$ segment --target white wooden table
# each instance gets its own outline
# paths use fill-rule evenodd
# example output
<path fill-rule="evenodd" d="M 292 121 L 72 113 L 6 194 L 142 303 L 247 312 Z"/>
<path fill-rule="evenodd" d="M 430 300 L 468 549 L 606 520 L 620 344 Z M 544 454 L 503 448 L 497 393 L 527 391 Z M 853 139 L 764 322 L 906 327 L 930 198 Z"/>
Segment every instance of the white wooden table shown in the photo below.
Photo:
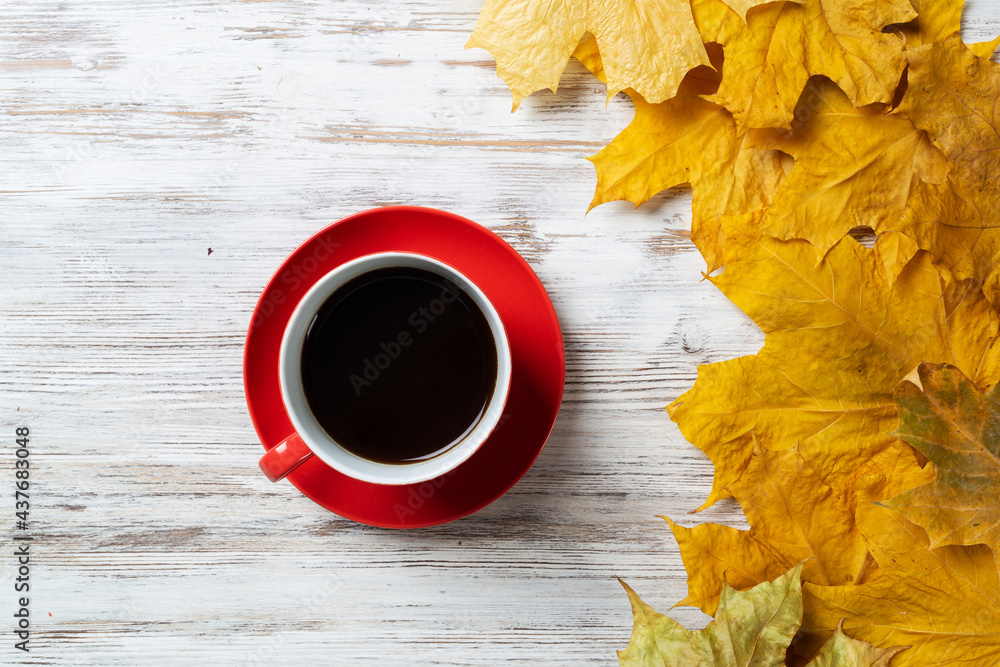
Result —
<path fill-rule="evenodd" d="M 509 95 L 486 52 L 463 50 L 482 0 L 427 2 L 47 2 L 39 0 L 0 6 L 0 459 L 0 524 L 4 537 L 0 571 L 0 665 L 613 664 L 630 633 L 631 616 L 616 575 L 664 611 L 686 593 L 684 569 L 669 530 L 655 515 L 744 526 L 742 513 L 732 501 L 690 518 L 710 489 L 712 466 L 671 424 L 663 407 L 693 384 L 697 365 L 754 352 L 762 342 L 760 331 L 699 275 L 704 264 L 688 239 L 690 194 L 669 191 L 634 213 L 628 204 L 608 204 L 585 216 L 595 180 L 586 160 L 629 122 L 632 107 L 622 96 L 605 106 L 603 86 L 572 62 L 558 94 L 538 93 L 511 116 Z M 242 393 L 242 346 L 251 310 L 268 277 L 286 255 L 316 229 L 358 210 L 402 202 L 449 209 L 494 229 L 525 256 L 548 288 L 562 323 L 567 352 L 566 394 L 555 432 L 535 466 L 511 492 L 474 516 L 437 528 L 399 532 L 353 524 L 318 507 L 286 483 L 271 485 L 256 468 L 260 453 Z M 15 426 L 31 427 L 32 487 L 31 652 L 14 651 L 13 463 Z M 966 39 L 987 39 L 1000 30 L 1000 11 L 978 0 L 969 7 Z M 692 628 L 707 621 L 696 609 L 676 609 L 670 614 Z"/>

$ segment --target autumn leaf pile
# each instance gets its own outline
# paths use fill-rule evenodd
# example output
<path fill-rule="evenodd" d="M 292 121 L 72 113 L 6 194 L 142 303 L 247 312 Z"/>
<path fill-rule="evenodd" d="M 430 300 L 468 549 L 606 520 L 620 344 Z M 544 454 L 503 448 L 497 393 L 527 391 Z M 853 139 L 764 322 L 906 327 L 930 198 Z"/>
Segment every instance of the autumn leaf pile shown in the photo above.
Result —
<path fill-rule="evenodd" d="M 716 467 L 713 488 L 703 507 L 733 496 L 747 514 L 748 532 L 710 523 L 685 528 L 668 519 L 689 575 L 687 603 L 717 619 L 701 633 L 689 633 L 645 605 L 630 591 L 636 626 L 622 664 L 795 664 L 996 665 L 1000 659 L 1000 587 L 996 557 L 1000 542 L 1000 396 L 993 388 L 1000 379 L 1000 67 L 989 60 L 998 42 L 966 45 L 959 35 L 963 0 L 603 0 L 488 0 L 468 45 L 489 49 L 517 104 L 536 90 L 555 89 L 569 58 L 574 56 L 606 84 L 609 97 L 624 91 L 636 105 L 633 122 L 593 158 L 598 181 L 592 207 L 615 199 L 641 204 L 666 188 L 688 183 L 693 191 L 692 239 L 706 260 L 708 279 L 767 333 L 759 354 L 700 367 L 696 385 L 667 408 L 686 438 L 707 454 Z M 860 231 L 878 237 L 871 249 L 855 240 Z"/>

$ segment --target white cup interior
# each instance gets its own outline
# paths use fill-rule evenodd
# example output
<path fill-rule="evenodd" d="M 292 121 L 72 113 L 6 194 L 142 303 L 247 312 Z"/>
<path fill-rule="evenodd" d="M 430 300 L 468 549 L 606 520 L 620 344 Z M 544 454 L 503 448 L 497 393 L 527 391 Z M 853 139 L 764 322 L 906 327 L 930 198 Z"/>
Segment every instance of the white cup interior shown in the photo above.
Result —
<path fill-rule="evenodd" d="M 485 441 L 498 423 L 505 405 L 510 383 L 511 365 L 509 345 L 503 325 L 496 310 L 479 288 L 461 273 L 447 264 L 423 255 L 411 253 L 387 252 L 364 256 L 343 264 L 321 278 L 300 301 L 287 324 L 280 349 L 279 366 L 280 387 L 285 408 L 296 431 L 313 452 L 328 465 L 349 476 L 368 482 L 384 484 L 410 484 L 431 480 L 453 469 L 469 458 Z M 300 374 L 303 341 L 313 318 L 324 302 L 343 284 L 362 273 L 384 267 L 414 267 L 432 271 L 455 283 L 473 299 L 485 316 L 492 332 L 498 356 L 497 383 L 488 406 L 474 428 L 459 442 L 444 452 L 432 458 L 410 463 L 386 464 L 359 457 L 336 443 L 320 425 L 312 414 L 305 397 Z"/>

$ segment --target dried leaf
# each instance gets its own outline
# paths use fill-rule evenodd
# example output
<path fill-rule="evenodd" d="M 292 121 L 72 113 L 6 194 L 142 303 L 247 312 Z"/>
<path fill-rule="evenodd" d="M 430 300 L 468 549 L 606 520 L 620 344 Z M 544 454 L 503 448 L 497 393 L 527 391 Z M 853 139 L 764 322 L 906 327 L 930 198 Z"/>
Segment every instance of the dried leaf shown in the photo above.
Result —
<path fill-rule="evenodd" d="M 923 247 L 933 242 L 936 254 L 946 262 L 959 278 L 974 277 L 984 282 L 992 299 L 998 283 L 996 219 L 1000 218 L 1000 129 L 996 126 L 1000 105 L 1000 66 L 977 56 L 965 46 L 957 35 L 943 41 L 907 51 L 909 62 L 909 89 L 899 109 L 919 128 L 926 130 L 931 140 L 945 155 L 951 167 L 946 189 L 932 189 L 914 202 L 910 217 L 914 225 L 920 224 L 933 240 L 920 239 Z M 920 229 L 906 231 L 917 236 Z M 928 222 L 936 223 L 928 230 Z"/>
<path fill-rule="evenodd" d="M 895 435 L 905 440 L 927 457 L 936 467 L 937 479 L 883 503 L 927 530 L 931 546 L 985 544 L 1000 554 L 1000 389 L 998 384 L 989 392 L 982 392 L 955 367 L 923 364 L 919 368 L 919 386 L 906 380 L 897 387 L 895 397 L 900 416 L 900 427 Z"/>
<path fill-rule="evenodd" d="M 866 564 L 867 546 L 855 527 L 852 500 L 846 489 L 836 490 L 829 487 L 801 460 L 797 448 L 776 452 L 757 448 L 746 470 L 728 489 L 740 504 L 751 526 L 748 532 L 717 524 L 704 524 L 689 528 L 682 527 L 665 517 L 679 545 L 689 576 L 687 597 L 678 604 L 699 606 L 706 614 L 714 614 L 724 582 L 742 590 L 772 579 L 796 564 L 804 561 L 803 580 L 830 585 L 854 583 L 861 577 Z"/>
<path fill-rule="evenodd" d="M 703 665 L 721 667 L 776 667 L 784 664 L 786 652 L 801 622 L 802 614 L 800 572 L 802 566 L 797 566 L 773 581 L 760 584 L 749 591 L 739 592 L 727 586 L 723 589 L 718 612 L 713 622 L 701 631 L 688 631 L 670 618 L 656 612 L 639 598 L 632 589 L 623 583 L 630 598 L 634 620 L 633 632 L 628 647 L 618 655 L 622 667 L 687 667 L 691 665 Z"/>
<path fill-rule="evenodd" d="M 531 93 L 546 88 L 555 91 L 570 55 L 587 33 L 595 35 L 603 58 L 609 98 L 630 87 L 651 103 L 673 98 L 686 73 L 697 66 L 710 64 L 707 53 L 694 25 L 688 0 L 614 0 L 598 3 L 587 3 L 564 0 L 545 2 L 538 0 L 487 0 L 466 48 L 486 48 L 497 61 L 497 73 L 513 91 L 514 110 Z"/>
<path fill-rule="evenodd" d="M 891 391 L 908 372 L 924 360 L 955 365 L 971 376 L 978 386 L 990 386 L 1000 378 L 1000 349 L 996 348 L 997 318 L 975 283 L 958 281 L 932 265 L 930 256 L 899 243 L 889 235 L 869 250 L 849 238 L 837 243 L 826 256 L 804 240 L 782 241 L 738 229 L 727 229 L 725 272 L 709 279 L 767 333 L 766 343 L 757 355 L 699 367 L 696 385 L 667 408 L 687 439 L 707 453 L 717 468 L 712 492 L 706 506 L 725 496 L 746 468 L 753 451 L 752 437 L 767 449 L 782 450 L 797 446 L 805 462 L 832 488 L 838 488 L 863 475 L 882 472 L 885 463 L 907 456 L 908 446 L 890 435 L 898 423 Z"/>
<path fill-rule="evenodd" d="M 628 127 L 616 137 L 612 143 L 590 159 L 595 165 L 598 181 L 591 208 L 612 200 L 627 200 L 638 206 L 662 190 L 690 182 L 694 193 L 694 210 L 693 236 L 697 239 L 718 231 L 718 217 L 760 210 L 770 203 L 785 174 L 779 151 L 751 147 L 748 135 L 737 136 L 735 123 L 727 110 L 700 97 L 716 90 L 720 79 L 716 71 L 703 66 L 689 73 L 673 100 L 651 105 L 633 91 L 628 91 L 635 105 L 635 117 Z M 595 39 L 582 42 L 574 54 L 600 79 L 604 74 Z M 718 241 L 700 243 L 711 270 L 716 268 L 715 252 Z M 721 57 L 715 67 L 721 70 Z"/>
<path fill-rule="evenodd" d="M 961 25 L 962 11 L 965 0 L 910 0 L 913 8 L 918 14 L 917 18 L 910 24 L 903 27 L 903 32 L 907 37 L 908 45 L 917 46 L 945 40 L 959 32 Z"/>
<path fill-rule="evenodd" d="M 976 140 L 958 141 L 948 157 L 903 112 L 884 114 L 872 109 L 858 109 L 842 91 L 825 78 L 814 79 L 798 99 L 791 130 L 763 129 L 740 135 L 729 114 L 706 100 L 723 101 L 711 93 L 717 80 L 704 76 L 696 82 L 689 78 L 676 99 L 650 106 L 635 94 L 636 118 L 610 145 L 592 158 L 599 178 L 591 207 L 619 198 L 640 204 L 662 190 L 690 181 L 694 190 L 692 237 L 704 255 L 710 272 L 719 268 L 725 237 L 719 216 L 740 216 L 764 233 L 784 239 L 803 238 L 825 251 L 855 227 L 870 227 L 877 233 L 893 230 L 907 234 L 956 277 L 984 280 L 989 298 L 1000 304 L 1000 235 L 992 221 L 1000 214 L 996 197 L 983 183 L 998 183 L 996 151 L 987 146 L 998 137 L 992 126 L 975 126 Z M 905 110 L 923 104 L 925 113 L 950 132 L 956 114 L 967 114 L 966 124 L 993 120 L 984 107 L 977 115 L 964 112 L 964 101 L 949 100 L 950 80 L 961 81 L 968 65 L 979 75 L 999 76 L 997 66 L 973 55 L 956 37 L 944 37 L 956 25 L 958 8 L 936 27 L 932 36 L 947 40 L 906 54 L 915 63 Z M 705 39 L 730 40 L 749 29 L 717 0 L 695 0 L 694 10 Z M 939 86 L 943 102 L 911 101 L 926 75 L 919 53 L 948 51 L 966 58 L 957 64 L 947 57 L 938 59 L 950 79 Z M 982 107 L 1000 94 L 988 76 L 977 92 Z M 796 162 L 786 178 L 782 154 L 791 155 Z M 706 31 L 707 16 L 716 18 L 715 32 Z M 977 159 L 964 162 L 958 152 L 965 152 Z M 724 70 L 732 74 L 732 56 Z M 985 143 L 988 151 L 980 153 L 976 147 Z"/>
<path fill-rule="evenodd" d="M 764 607 L 775 604 L 767 595 L 739 611 L 735 600 L 749 599 L 797 562 L 806 591 L 805 624 L 793 648 L 814 665 L 888 665 L 903 644 L 911 645 L 897 663 L 992 665 L 1000 654 L 1000 582 L 993 550 L 1000 546 L 1000 423 L 989 388 L 1000 382 L 1000 265 L 1000 129 L 1000 67 L 988 60 L 1000 41 L 965 46 L 960 37 L 962 0 L 807 0 L 769 3 L 758 0 L 667 0 L 656 5 L 489 1 L 470 43 L 492 50 L 517 102 L 535 90 L 555 86 L 571 51 L 608 85 L 609 95 L 625 89 L 637 109 L 632 123 L 593 159 L 599 181 L 591 207 L 620 198 L 639 205 L 661 190 L 689 182 L 694 192 L 692 238 L 706 259 L 714 283 L 767 333 L 759 354 L 699 368 L 697 384 L 667 408 L 687 438 L 708 454 L 717 469 L 708 505 L 732 494 L 751 523 L 748 532 L 711 524 L 686 529 L 667 519 L 680 547 L 690 581 L 685 601 L 717 616 L 707 630 L 691 634 L 643 604 L 629 588 L 636 625 L 622 664 L 782 664 L 794 626 L 770 643 Z M 879 239 L 872 250 L 844 236 L 858 228 L 871 228 Z M 924 388 L 900 382 L 920 364 Z M 763 642 L 748 642 L 763 627 Z"/>
<path fill-rule="evenodd" d="M 826 76 L 840 86 L 857 107 L 877 103 L 889 104 L 893 99 L 906 63 L 902 38 L 881 32 L 886 25 L 909 21 L 916 15 L 907 0 L 887 0 L 875 3 L 864 0 L 808 0 L 801 5 L 779 2 L 763 6 L 749 14 L 746 28 L 736 30 L 727 15 L 728 9 L 717 0 L 697 0 L 693 5 L 695 20 L 704 41 L 722 43 L 726 53 L 725 72 L 716 98 L 735 116 L 738 128 L 787 128 L 792 125 L 797 102 L 810 77 L 817 75 Z"/>
<path fill-rule="evenodd" d="M 874 504 L 871 500 L 881 495 L 882 478 L 874 477 L 859 482 L 857 522 L 881 571 L 881 577 L 859 586 L 829 587 L 812 584 L 804 584 L 805 619 L 802 628 L 815 635 L 831 631 L 844 619 L 843 626 L 848 635 L 880 647 L 905 644 L 913 647 L 900 656 L 908 666 L 938 665 L 955 663 L 975 667 L 994 667 L 1000 654 L 1000 581 L 993 552 L 986 546 L 950 546 L 931 549 L 926 532 L 891 509 Z"/>
<path fill-rule="evenodd" d="M 853 639 L 844 634 L 842 624 L 839 624 L 833 637 L 825 643 L 817 656 L 806 667 L 888 667 L 893 656 L 909 647 L 894 647 L 882 649 L 878 649 L 867 643 Z"/>
<path fill-rule="evenodd" d="M 776 149 L 791 155 L 796 162 L 759 224 L 763 232 L 782 239 L 802 238 L 810 241 L 824 253 L 855 227 L 870 227 L 877 233 L 895 229 L 906 208 L 915 183 L 943 184 L 947 179 L 949 168 L 944 156 L 931 144 L 926 135 L 901 114 L 883 114 L 859 111 L 839 88 L 826 79 L 815 79 L 809 86 L 800 101 L 796 116 L 799 122 L 793 131 L 761 130 L 753 133 L 753 145 L 759 148 Z"/>
<path fill-rule="evenodd" d="M 590 159 L 597 170 L 598 182 L 591 208 L 611 200 L 628 200 L 638 205 L 659 192 L 675 185 L 692 183 L 699 201 L 701 189 L 720 183 L 729 189 L 733 188 L 735 166 L 740 150 L 732 117 L 725 109 L 698 96 L 699 88 L 705 88 L 703 81 L 686 79 L 675 98 L 659 104 L 649 104 L 638 96 L 633 97 L 636 112 L 634 120 L 612 143 Z M 702 159 L 706 153 L 717 157 L 712 160 Z"/>
<path fill-rule="evenodd" d="M 728 489 L 740 504 L 751 526 L 749 532 L 711 523 L 684 529 L 665 517 L 679 546 L 688 575 L 688 596 L 677 604 L 696 606 L 709 615 L 715 612 L 719 594 L 725 581 L 740 591 L 770 579 L 787 569 L 787 563 L 804 560 L 803 581 L 831 585 L 861 584 L 875 576 L 878 572 L 854 523 L 855 498 L 852 489 L 832 489 L 801 461 L 797 448 L 780 452 L 756 451 L 743 475 Z M 909 452 L 902 451 L 895 462 L 882 457 L 878 465 L 884 472 L 883 499 L 924 484 L 934 478 L 931 467 L 922 468 Z"/>

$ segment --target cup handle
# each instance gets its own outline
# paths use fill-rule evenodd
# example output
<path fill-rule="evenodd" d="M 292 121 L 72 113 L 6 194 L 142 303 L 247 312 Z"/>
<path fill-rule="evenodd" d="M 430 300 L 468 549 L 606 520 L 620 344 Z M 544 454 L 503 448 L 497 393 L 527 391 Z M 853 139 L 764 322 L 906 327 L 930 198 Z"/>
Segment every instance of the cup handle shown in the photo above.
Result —
<path fill-rule="evenodd" d="M 271 482 L 277 482 L 283 479 L 294 470 L 314 455 L 312 451 L 297 433 L 294 433 L 266 452 L 259 461 L 259 467 Z"/>

